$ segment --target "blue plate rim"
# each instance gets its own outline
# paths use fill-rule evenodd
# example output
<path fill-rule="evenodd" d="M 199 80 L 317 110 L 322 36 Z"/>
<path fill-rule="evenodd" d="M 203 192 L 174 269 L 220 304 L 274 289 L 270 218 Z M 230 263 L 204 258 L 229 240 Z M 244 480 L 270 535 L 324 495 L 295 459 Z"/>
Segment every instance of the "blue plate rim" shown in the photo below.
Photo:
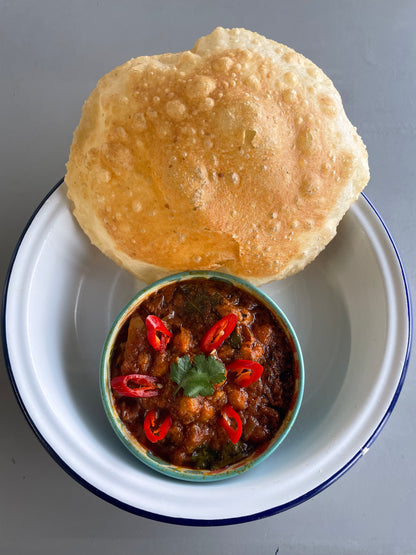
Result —
<path fill-rule="evenodd" d="M 408 333 L 405 357 L 399 381 L 389 406 L 379 424 L 359 451 L 342 467 L 329 478 L 308 492 L 289 502 L 249 515 L 215 520 L 193 519 L 161 515 L 126 504 L 98 489 L 73 470 L 56 452 L 38 430 L 24 404 L 15 381 L 8 351 L 6 328 L 7 299 L 11 276 L 15 261 L 25 236 L 36 216 L 48 199 L 64 182 L 64 178 L 61 178 L 46 195 L 32 214 L 19 238 L 11 258 L 3 287 L 1 317 L 1 331 L 3 351 L 8 376 L 15 396 L 22 412 L 39 441 L 50 455 L 73 479 L 100 498 L 130 513 L 160 522 L 188 526 L 221 526 L 245 523 L 262 519 L 275 515 L 295 507 L 305 502 L 324 490 L 348 471 L 368 450 L 380 433 L 390 416 L 397 402 L 405 380 L 412 346 L 413 326 L 412 300 L 407 276 L 398 249 L 388 228 L 374 205 L 364 193 L 360 193 L 378 219 L 384 229 L 396 256 L 402 276 L 407 305 Z"/>

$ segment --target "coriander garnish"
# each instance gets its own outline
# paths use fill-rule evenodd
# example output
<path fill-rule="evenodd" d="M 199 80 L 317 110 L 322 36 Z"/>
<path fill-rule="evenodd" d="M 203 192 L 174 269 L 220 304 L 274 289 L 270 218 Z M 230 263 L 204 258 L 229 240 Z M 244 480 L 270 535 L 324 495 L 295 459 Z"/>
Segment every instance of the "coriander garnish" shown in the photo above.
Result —
<path fill-rule="evenodd" d="M 212 356 L 205 357 L 204 355 L 200 354 L 194 357 L 193 362 L 188 355 L 179 358 L 170 368 L 170 379 L 178 385 L 175 394 L 182 388 L 185 395 L 189 397 L 195 397 L 199 395 L 208 396 L 214 393 L 214 384 L 218 384 L 224 381 L 226 375 L 224 363 Z"/>

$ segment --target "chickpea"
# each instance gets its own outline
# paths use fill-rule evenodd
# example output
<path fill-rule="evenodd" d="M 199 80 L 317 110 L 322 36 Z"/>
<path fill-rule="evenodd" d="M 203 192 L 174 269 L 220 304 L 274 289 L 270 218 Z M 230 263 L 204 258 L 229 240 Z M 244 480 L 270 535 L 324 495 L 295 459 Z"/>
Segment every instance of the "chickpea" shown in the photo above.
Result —
<path fill-rule="evenodd" d="M 187 455 L 185 451 L 182 449 L 178 449 L 172 453 L 172 462 L 174 465 L 181 466 L 185 464 L 187 459 Z"/>
<path fill-rule="evenodd" d="M 227 391 L 227 395 L 228 401 L 235 410 L 243 410 L 247 407 L 247 403 L 248 395 L 247 391 L 244 389 L 229 388 Z"/>
<path fill-rule="evenodd" d="M 262 344 L 255 343 L 251 344 L 243 343 L 243 344 L 240 349 L 240 354 L 241 358 L 249 360 L 257 360 L 262 357 L 264 351 L 262 346 L 260 345 Z"/>
<path fill-rule="evenodd" d="M 217 408 L 220 408 L 226 404 L 227 400 L 226 393 L 222 390 L 218 390 L 211 396 L 209 398 L 211 401 L 213 406 Z"/>
<path fill-rule="evenodd" d="M 218 350 L 218 354 L 221 360 L 227 362 L 232 359 L 232 358 L 234 354 L 234 349 L 229 344 L 225 343 L 226 344 L 221 345 L 219 349 Z"/>
<path fill-rule="evenodd" d="M 186 452 L 190 454 L 194 452 L 197 447 L 203 443 L 207 436 L 207 430 L 205 426 L 201 426 L 195 423 L 188 428 L 185 441 L 185 446 Z"/>
<path fill-rule="evenodd" d="M 165 355 L 165 353 L 161 352 L 162 353 L 157 353 L 154 359 L 153 368 L 153 375 L 157 377 L 160 377 L 166 374 L 169 370 L 169 362 Z"/>
<path fill-rule="evenodd" d="M 173 424 L 169 430 L 168 433 L 171 441 L 176 444 L 180 444 L 183 440 L 183 434 L 182 427 L 177 425 L 178 424 Z"/>
<path fill-rule="evenodd" d="M 179 352 L 177 353 L 183 354 L 187 352 L 190 348 L 192 341 L 192 334 L 188 329 L 181 327 L 179 333 L 175 336 L 173 340 L 173 344 L 174 348 Z"/>
<path fill-rule="evenodd" d="M 266 344 L 271 340 L 272 334 L 272 329 L 271 325 L 267 324 L 263 324 L 258 326 L 255 328 L 255 334 L 257 338 L 261 343 Z"/>
<path fill-rule="evenodd" d="M 205 400 L 202 407 L 200 415 L 200 421 L 203 422 L 207 422 L 212 419 L 215 415 L 215 409 L 209 402 Z"/>
<path fill-rule="evenodd" d="M 200 398 L 196 397 L 187 397 L 185 396 L 180 399 L 179 404 L 178 413 L 180 417 L 185 424 L 188 424 L 196 420 L 200 412 L 201 408 L 201 402 Z"/>
<path fill-rule="evenodd" d="M 221 305 L 217 305 L 215 308 L 216 312 L 222 317 L 223 317 L 231 313 L 232 312 L 234 312 L 234 307 L 231 305 L 227 303 L 225 303 Z"/>
<path fill-rule="evenodd" d="M 246 309 L 244 308 L 240 309 L 238 309 L 238 311 L 237 315 L 240 322 L 244 322 L 244 324 L 250 324 L 253 320 L 253 314 Z"/>

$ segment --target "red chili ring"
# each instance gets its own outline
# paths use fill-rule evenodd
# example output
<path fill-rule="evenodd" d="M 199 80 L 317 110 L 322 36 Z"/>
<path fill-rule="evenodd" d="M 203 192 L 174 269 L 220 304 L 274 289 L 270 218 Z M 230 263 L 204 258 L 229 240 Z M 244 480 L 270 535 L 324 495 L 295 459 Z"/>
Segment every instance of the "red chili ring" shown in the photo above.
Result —
<path fill-rule="evenodd" d="M 241 387 L 247 387 L 252 383 L 259 379 L 263 371 L 263 366 L 257 362 L 249 360 L 241 359 L 237 359 L 226 366 L 227 370 L 228 371 L 235 375 L 234 382 Z"/>
<path fill-rule="evenodd" d="M 237 317 L 235 313 L 230 313 L 222 318 L 206 332 L 201 341 L 200 346 L 203 352 L 208 354 L 219 347 L 232 332 L 237 324 Z"/>
<path fill-rule="evenodd" d="M 166 417 L 158 427 L 157 424 L 157 415 L 156 410 L 152 409 L 147 412 L 144 421 L 144 431 L 147 438 L 150 442 L 155 443 L 163 439 L 164 439 L 172 424 L 172 420 L 170 415 L 166 416 Z"/>
<path fill-rule="evenodd" d="M 153 397 L 159 395 L 159 390 L 156 377 L 138 374 L 130 374 L 128 375 L 124 375 L 118 376 L 112 379 L 110 384 L 113 389 L 122 395 L 128 397 L 140 398 L 141 397 Z M 130 387 L 128 382 L 132 382 L 138 387 Z"/>
<path fill-rule="evenodd" d="M 231 405 L 226 405 L 221 411 L 221 415 L 219 419 L 219 423 L 221 427 L 223 427 L 232 443 L 235 444 L 238 442 L 242 434 L 242 422 L 240 417 L 237 412 L 233 409 Z M 235 424 L 235 428 L 232 424 L 233 420 Z"/>
<path fill-rule="evenodd" d="M 155 350 L 160 351 L 164 351 L 172 336 L 172 334 L 166 327 L 164 323 L 161 319 L 154 315 L 149 315 L 146 319 L 147 338 L 150 344 Z"/>

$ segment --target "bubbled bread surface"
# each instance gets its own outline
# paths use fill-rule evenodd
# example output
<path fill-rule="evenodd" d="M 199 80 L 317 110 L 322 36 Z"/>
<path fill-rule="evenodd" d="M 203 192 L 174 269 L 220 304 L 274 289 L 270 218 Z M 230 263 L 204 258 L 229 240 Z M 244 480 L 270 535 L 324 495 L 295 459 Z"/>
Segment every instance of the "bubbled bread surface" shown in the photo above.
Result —
<path fill-rule="evenodd" d="M 118 264 L 148 282 L 174 271 L 205 269 L 226 271 L 258 283 L 285 277 L 302 269 L 317 256 L 333 237 L 340 219 L 368 182 L 369 176 L 367 152 L 359 136 L 345 114 L 340 96 L 330 80 L 316 65 L 290 48 L 247 30 L 218 28 L 209 35 L 198 40 L 192 50 L 180 53 L 134 58 L 104 76 L 85 103 L 79 125 L 74 134 L 65 180 L 76 218 L 93 243 Z"/>

